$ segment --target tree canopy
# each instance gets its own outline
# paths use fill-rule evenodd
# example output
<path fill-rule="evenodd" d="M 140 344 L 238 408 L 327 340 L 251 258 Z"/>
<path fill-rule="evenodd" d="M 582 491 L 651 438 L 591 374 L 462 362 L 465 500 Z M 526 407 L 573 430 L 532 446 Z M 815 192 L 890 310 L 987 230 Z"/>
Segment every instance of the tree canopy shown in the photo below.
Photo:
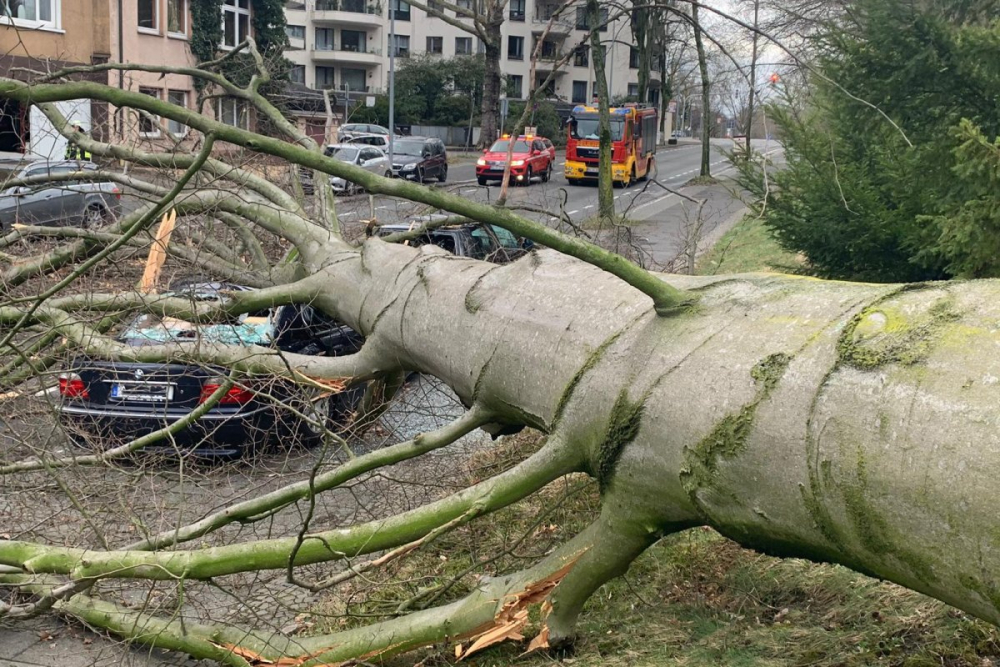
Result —
<path fill-rule="evenodd" d="M 876 281 L 936 279 L 953 276 L 978 277 L 999 275 L 1000 260 L 990 259 L 972 239 L 990 235 L 993 223 L 983 215 L 997 195 L 985 177 L 989 171 L 968 164 L 979 134 L 990 142 L 1000 131 L 1000 113 L 994 99 L 1000 84 L 997 68 L 987 65 L 1000 59 L 1000 23 L 973 18 L 954 20 L 950 4 L 863 0 L 853 4 L 852 21 L 830 22 L 811 38 L 818 55 L 808 90 L 788 90 L 786 103 L 771 106 L 771 115 L 783 131 L 787 168 L 776 171 L 769 180 L 764 216 L 786 248 L 803 253 L 814 271 L 821 276 Z M 766 189 L 759 170 L 749 167 L 753 174 L 745 181 L 762 200 Z M 980 150 L 974 163 L 981 165 L 986 157 Z"/>

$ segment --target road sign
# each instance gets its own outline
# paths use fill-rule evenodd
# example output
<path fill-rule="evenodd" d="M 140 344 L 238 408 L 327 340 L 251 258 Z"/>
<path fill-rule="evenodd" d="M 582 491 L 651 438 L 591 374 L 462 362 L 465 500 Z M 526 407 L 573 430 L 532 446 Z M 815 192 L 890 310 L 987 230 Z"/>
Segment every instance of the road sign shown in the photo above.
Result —
<path fill-rule="evenodd" d="M 676 100 L 671 100 L 668 105 L 668 107 L 667 112 L 672 114 L 676 112 L 677 108 L 677 104 Z"/>
<path fill-rule="evenodd" d="M 375 96 L 368 95 L 370 96 L 366 96 L 366 107 L 371 108 L 375 106 L 375 102 L 376 100 Z"/>
<path fill-rule="evenodd" d="M 509 113 L 509 102 L 508 98 L 500 98 L 500 110 L 501 116 L 506 117 Z"/>
<path fill-rule="evenodd" d="M 524 130 L 524 134 L 527 135 L 533 135 L 537 134 L 537 127 L 533 126 L 526 126 Z"/>

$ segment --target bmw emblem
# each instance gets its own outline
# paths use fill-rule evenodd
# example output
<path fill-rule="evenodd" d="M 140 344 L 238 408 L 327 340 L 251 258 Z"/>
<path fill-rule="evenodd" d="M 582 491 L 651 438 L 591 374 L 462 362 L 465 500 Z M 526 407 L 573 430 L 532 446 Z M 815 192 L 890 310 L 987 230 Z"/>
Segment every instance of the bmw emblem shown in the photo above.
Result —
<path fill-rule="evenodd" d="M 141 369 L 136 369 L 134 373 L 136 380 L 142 380 L 144 376 L 144 371 Z"/>

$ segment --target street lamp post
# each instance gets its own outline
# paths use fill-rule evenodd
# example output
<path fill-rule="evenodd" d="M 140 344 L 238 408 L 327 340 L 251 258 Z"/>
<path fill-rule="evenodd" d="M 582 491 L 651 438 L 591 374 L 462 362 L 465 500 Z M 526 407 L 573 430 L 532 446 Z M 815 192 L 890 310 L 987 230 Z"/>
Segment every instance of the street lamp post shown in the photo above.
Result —
<path fill-rule="evenodd" d="M 389 5 L 390 14 L 389 59 L 389 126 L 388 155 L 390 170 L 393 170 L 394 160 L 394 138 L 395 134 L 394 113 L 394 84 L 395 62 L 395 11 L 390 0 Z"/>

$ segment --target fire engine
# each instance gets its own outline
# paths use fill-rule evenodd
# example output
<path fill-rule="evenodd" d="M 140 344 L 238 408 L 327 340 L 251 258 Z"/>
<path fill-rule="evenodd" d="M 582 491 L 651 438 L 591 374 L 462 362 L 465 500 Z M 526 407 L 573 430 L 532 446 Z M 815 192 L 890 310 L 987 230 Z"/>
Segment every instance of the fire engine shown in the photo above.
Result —
<path fill-rule="evenodd" d="M 622 107 L 610 108 L 612 148 L 612 176 L 614 184 L 626 187 L 636 180 L 644 180 L 654 168 L 657 131 L 657 109 L 649 105 L 626 104 Z M 564 174 L 569 184 L 577 184 L 584 181 L 596 181 L 599 174 L 599 111 L 597 107 L 581 105 L 574 108 L 567 124 L 568 132 Z"/>

